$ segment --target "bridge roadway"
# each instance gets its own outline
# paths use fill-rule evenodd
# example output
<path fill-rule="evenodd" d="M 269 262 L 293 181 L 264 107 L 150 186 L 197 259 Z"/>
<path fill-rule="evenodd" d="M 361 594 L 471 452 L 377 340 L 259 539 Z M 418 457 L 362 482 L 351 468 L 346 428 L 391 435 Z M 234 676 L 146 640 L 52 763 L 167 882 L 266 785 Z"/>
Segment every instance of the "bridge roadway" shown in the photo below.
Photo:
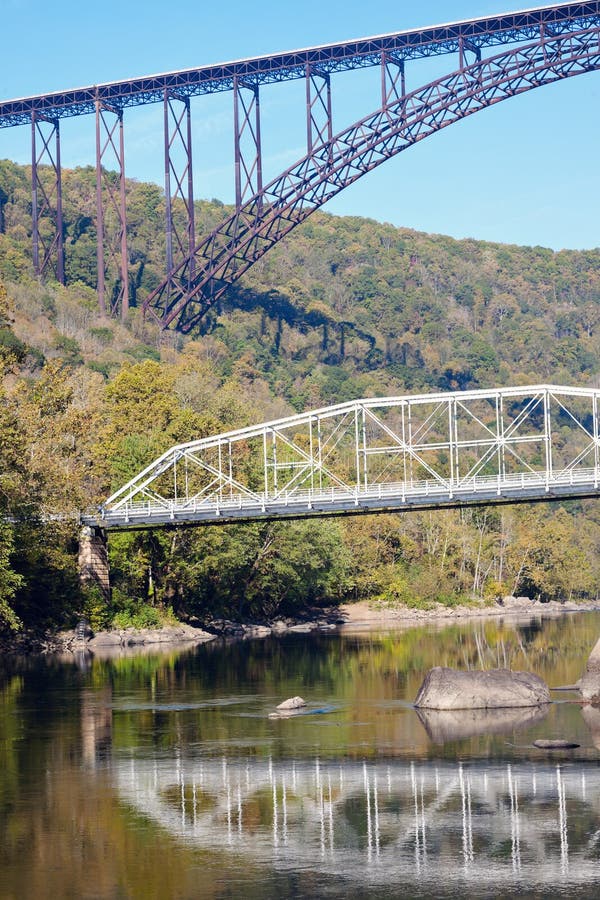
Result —
<path fill-rule="evenodd" d="M 109 530 L 175 525 L 208 525 L 239 521 L 451 507 L 509 502 L 543 501 L 598 496 L 600 479 L 600 442 L 598 409 L 600 389 L 540 385 L 534 386 L 356 400 L 174 446 L 108 498 L 101 507 L 82 516 L 82 524 Z"/>

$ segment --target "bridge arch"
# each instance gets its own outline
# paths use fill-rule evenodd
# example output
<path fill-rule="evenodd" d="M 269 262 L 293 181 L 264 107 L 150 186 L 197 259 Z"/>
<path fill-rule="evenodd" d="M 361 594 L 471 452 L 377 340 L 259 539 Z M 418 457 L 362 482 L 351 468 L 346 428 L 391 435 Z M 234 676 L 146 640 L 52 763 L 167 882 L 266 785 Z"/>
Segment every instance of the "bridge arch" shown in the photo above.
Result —
<path fill-rule="evenodd" d="M 164 329 L 173 324 L 185 333 L 193 329 L 219 297 L 264 254 L 330 199 L 370 171 L 414 144 L 460 120 L 509 98 L 560 80 L 600 69 L 600 27 L 596 26 L 556 36 L 542 29 L 540 39 L 529 44 L 474 62 L 383 105 L 351 126 L 312 147 L 309 153 L 254 195 L 197 244 L 192 253 L 180 263 L 145 301 L 144 308 Z"/>

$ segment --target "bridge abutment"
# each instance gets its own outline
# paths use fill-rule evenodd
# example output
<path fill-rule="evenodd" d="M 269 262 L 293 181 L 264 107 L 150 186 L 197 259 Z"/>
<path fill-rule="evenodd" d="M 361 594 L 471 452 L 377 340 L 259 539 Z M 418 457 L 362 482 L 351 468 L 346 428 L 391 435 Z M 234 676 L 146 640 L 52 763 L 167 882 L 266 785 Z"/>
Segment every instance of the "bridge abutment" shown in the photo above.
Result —
<path fill-rule="evenodd" d="M 107 532 L 103 529 L 95 526 L 85 526 L 81 528 L 79 536 L 79 543 L 78 566 L 80 582 L 85 587 L 96 586 L 107 601 L 111 598 Z"/>

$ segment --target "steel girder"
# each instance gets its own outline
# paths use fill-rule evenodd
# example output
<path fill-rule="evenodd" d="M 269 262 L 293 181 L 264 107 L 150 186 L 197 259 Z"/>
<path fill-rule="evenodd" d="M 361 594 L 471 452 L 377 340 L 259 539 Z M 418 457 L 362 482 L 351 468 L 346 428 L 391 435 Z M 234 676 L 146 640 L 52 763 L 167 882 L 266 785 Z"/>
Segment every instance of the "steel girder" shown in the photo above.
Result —
<path fill-rule="evenodd" d="M 600 22 L 600 0 L 585 2 L 553 4 L 543 7 L 388 34 L 178 71 L 5 101 L 0 103 L 0 127 L 9 127 L 31 123 L 32 112 L 38 112 L 56 118 L 93 114 L 98 99 L 116 108 L 122 108 L 163 101 L 165 89 L 176 91 L 180 95 L 191 96 L 233 90 L 234 77 L 262 85 L 305 77 L 306 65 L 313 66 L 329 73 L 379 65 L 383 52 L 389 52 L 407 60 L 458 52 L 461 38 L 480 50 L 486 47 L 534 40 L 539 34 L 541 25 L 550 29 L 555 33 L 580 30 Z"/>
<path fill-rule="evenodd" d="M 342 190 L 377 166 L 421 140 L 457 121 L 508 98 L 561 79 L 600 69 L 600 25 L 584 31 L 549 37 L 546 32 L 534 43 L 475 62 L 386 104 L 350 127 L 312 148 L 307 155 L 243 204 L 198 244 L 194 251 L 145 301 L 144 307 L 164 329 L 173 323 L 185 333 L 196 326 L 211 305 L 255 262 L 313 212 Z M 397 90 L 397 80 L 390 83 L 387 59 L 382 59 L 384 97 Z M 196 275 L 191 291 L 189 269 L 193 264 Z M 467 48 L 461 43 L 461 57 Z"/>
<path fill-rule="evenodd" d="M 181 523 L 211 524 L 243 519 L 296 517 L 341 512 L 348 513 L 596 495 L 599 489 L 600 467 L 599 390 L 540 385 L 524 387 L 357 400 L 174 446 L 106 500 L 100 511 L 84 517 L 83 522 L 107 528 L 126 528 Z"/>

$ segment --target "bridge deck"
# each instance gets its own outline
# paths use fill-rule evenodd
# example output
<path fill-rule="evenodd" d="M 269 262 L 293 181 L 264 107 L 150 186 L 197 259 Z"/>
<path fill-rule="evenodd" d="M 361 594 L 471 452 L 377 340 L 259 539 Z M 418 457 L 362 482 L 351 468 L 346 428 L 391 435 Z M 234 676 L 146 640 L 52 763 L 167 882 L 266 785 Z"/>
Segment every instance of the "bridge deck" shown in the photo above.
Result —
<path fill-rule="evenodd" d="M 175 91 L 183 97 L 233 90 L 234 77 L 258 84 L 267 84 L 305 77 L 307 64 L 327 73 L 380 65 L 382 51 L 390 53 L 398 60 L 412 59 L 457 52 L 459 40 L 466 40 L 471 49 L 536 39 L 542 26 L 554 33 L 568 32 L 600 23 L 600 0 L 555 4 L 375 36 L 170 72 L 75 88 L 0 102 L 0 128 L 30 124 L 32 113 L 49 116 L 55 119 L 95 113 L 95 102 L 99 100 L 119 109 L 163 101 L 165 90 Z"/>
<path fill-rule="evenodd" d="M 277 496 L 261 495 L 255 500 L 241 493 L 225 498 L 208 501 L 196 499 L 131 501 L 115 511 L 106 508 L 98 514 L 81 516 L 83 524 L 115 530 L 142 528 L 165 525 L 213 524 L 260 519 L 301 518 L 336 514 L 358 514 L 362 512 L 378 512 L 523 502 L 600 496 L 600 468 L 575 471 L 568 469 L 552 473 L 551 478 L 545 473 L 524 473 L 507 476 L 479 476 L 458 484 L 443 484 L 434 480 L 410 483 L 378 484 L 353 491 L 338 487 L 323 490 L 287 491 Z"/>

